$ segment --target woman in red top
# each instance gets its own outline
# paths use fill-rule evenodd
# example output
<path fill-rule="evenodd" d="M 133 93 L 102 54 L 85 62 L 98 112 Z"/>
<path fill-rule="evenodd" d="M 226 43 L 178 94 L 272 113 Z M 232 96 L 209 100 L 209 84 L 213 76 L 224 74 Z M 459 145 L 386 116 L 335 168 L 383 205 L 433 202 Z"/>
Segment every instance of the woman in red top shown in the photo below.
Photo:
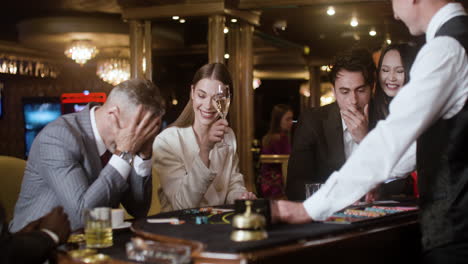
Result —
<path fill-rule="evenodd" d="M 270 128 L 267 134 L 262 138 L 262 149 L 261 154 L 285 154 L 289 155 L 291 152 L 290 131 L 292 126 L 293 114 L 291 107 L 284 104 L 278 104 L 273 107 L 271 117 Z M 260 176 L 258 178 L 258 184 L 261 194 L 265 198 L 276 199 L 285 198 L 283 177 L 282 175 L 281 164 L 262 164 Z"/>

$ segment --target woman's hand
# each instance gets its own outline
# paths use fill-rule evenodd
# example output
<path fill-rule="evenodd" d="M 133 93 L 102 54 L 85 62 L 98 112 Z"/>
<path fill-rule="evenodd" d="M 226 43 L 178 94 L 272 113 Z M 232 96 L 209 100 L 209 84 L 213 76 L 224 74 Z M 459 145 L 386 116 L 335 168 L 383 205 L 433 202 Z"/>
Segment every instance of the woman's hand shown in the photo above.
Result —
<path fill-rule="evenodd" d="M 205 135 L 200 135 L 200 150 L 199 154 L 201 159 L 204 164 L 208 167 L 210 166 L 209 153 L 215 144 L 223 140 L 225 134 L 228 130 L 228 122 L 224 119 L 219 119 L 212 124 Z"/>
<path fill-rule="evenodd" d="M 219 119 L 212 124 L 208 130 L 207 135 L 202 136 L 201 139 L 201 144 L 200 149 L 207 150 L 208 152 L 213 148 L 215 144 L 222 141 L 226 132 L 228 131 L 228 122 L 224 119 Z"/>
<path fill-rule="evenodd" d="M 238 195 L 237 199 L 244 200 L 256 200 L 257 198 L 255 194 L 251 192 L 242 192 Z"/>

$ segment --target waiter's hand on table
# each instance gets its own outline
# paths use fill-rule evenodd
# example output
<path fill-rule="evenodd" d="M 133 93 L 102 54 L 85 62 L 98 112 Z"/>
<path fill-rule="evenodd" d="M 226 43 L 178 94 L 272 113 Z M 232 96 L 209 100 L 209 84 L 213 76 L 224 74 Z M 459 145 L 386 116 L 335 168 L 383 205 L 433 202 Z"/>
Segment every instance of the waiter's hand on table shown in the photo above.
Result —
<path fill-rule="evenodd" d="M 311 222 L 312 218 L 308 215 L 302 203 L 283 200 L 273 200 L 271 203 L 271 215 L 273 223 L 282 222 L 293 224 L 301 224 Z"/>
<path fill-rule="evenodd" d="M 368 192 L 365 196 L 365 202 L 368 203 L 372 203 L 378 199 L 378 187 L 375 188 Z"/>

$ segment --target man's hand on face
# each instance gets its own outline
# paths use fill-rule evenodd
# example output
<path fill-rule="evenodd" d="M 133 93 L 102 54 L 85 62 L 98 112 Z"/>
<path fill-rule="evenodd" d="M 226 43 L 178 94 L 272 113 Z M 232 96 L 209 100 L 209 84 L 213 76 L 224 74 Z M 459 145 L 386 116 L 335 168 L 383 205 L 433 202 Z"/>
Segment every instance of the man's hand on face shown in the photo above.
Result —
<path fill-rule="evenodd" d="M 159 132 L 160 129 L 162 116 L 153 117 L 153 120 L 151 126 L 154 126 L 154 129 L 150 131 L 148 139 L 142 146 L 140 150 L 138 151 L 138 155 L 143 159 L 147 159 L 151 158 L 152 154 L 152 149 L 153 143 L 155 138 Z"/>
<path fill-rule="evenodd" d="M 142 146 L 145 145 L 145 151 L 148 147 L 145 143 L 149 145 L 148 141 L 154 138 L 159 128 L 160 120 L 159 118 L 155 118 L 152 112 L 144 110 L 141 104 L 137 108 L 133 118 L 129 118 L 128 123 L 124 128 L 113 112 L 111 115 L 111 126 L 114 132 L 115 138 L 116 149 L 134 154 L 138 153 L 142 150 Z"/>
<path fill-rule="evenodd" d="M 271 215 L 273 223 L 282 222 L 293 224 L 301 224 L 311 222 L 312 218 L 308 215 L 302 203 L 295 202 L 284 200 L 272 200 L 270 206 L 271 204 Z"/>
<path fill-rule="evenodd" d="M 39 229 L 46 229 L 51 231 L 56 234 L 59 238 L 59 244 L 65 243 L 67 240 L 70 233 L 70 223 L 67 214 L 64 212 L 62 207 L 55 207 L 51 212 L 42 218 L 40 222 Z"/>
<path fill-rule="evenodd" d="M 365 136 L 367 135 L 368 131 L 368 122 L 369 124 L 368 115 L 368 104 L 366 104 L 363 112 L 359 111 L 357 107 L 353 105 L 351 105 L 345 109 L 341 109 L 341 115 L 345 123 L 355 142 L 360 143 Z"/>

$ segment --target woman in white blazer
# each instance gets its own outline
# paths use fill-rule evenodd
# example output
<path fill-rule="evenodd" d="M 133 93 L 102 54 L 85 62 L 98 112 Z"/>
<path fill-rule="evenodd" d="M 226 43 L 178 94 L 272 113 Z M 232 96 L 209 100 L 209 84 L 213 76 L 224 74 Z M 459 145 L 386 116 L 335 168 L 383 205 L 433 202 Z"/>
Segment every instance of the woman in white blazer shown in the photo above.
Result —
<path fill-rule="evenodd" d="M 180 116 L 171 126 L 163 131 L 157 136 L 153 145 L 155 170 L 160 178 L 161 186 L 158 192 L 163 212 L 188 208 L 228 204 L 232 204 L 237 199 L 257 199 L 254 194 L 246 190 L 243 177 L 239 170 L 235 135 L 225 119 L 220 119 L 215 109 L 211 103 L 219 85 L 227 85 L 232 89 L 232 80 L 226 67 L 220 63 L 205 64 L 196 73 L 193 79 L 190 91 L 190 99 Z M 224 138 L 225 145 L 221 142 Z"/>

